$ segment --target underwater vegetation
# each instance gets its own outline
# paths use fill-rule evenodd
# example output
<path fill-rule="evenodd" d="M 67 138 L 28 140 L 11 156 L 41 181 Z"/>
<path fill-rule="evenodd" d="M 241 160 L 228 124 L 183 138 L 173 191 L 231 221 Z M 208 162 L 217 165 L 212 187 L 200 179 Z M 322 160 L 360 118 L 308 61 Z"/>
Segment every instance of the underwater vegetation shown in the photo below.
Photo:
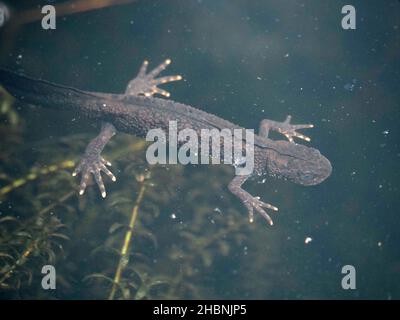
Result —
<path fill-rule="evenodd" d="M 90 188 L 85 196 L 78 196 L 77 181 L 70 175 L 90 135 L 80 134 L 57 137 L 51 141 L 39 142 L 32 148 L 24 142 L 25 123 L 18 115 L 16 102 L 3 91 L 0 102 L 2 107 L 0 130 L 4 133 L 0 161 L 0 299 L 29 299 L 106 299 L 205 298 L 215 295 L 210 284 L 204 283 L 204 277 L 210 274 L 222 259 L 226 259 L 243 246 L 253 225 L 249 225 L 246 215 L 232 208 L 229 196 L 224 187 L 224 181 L 209 178 L 218 174 L 228 180 L 231 173 L 228 168 L 221 166 L 206 169 L 208 177 L 201 168 L 185 168 L 181 166 L 149 166 L 145 161 L 145 141 L 129 136 L 120 136 L 112 141 L 106 151 L 106 158 L 112 161 L 118 176 L 118 184 L 107 183 L 111 193 L 106 200 L 101 199 L 95 188 Z M 53 265 L 57 272 L 57 290 L 43 290 L 41 284 L 43 276 L 41 270 L 44 265 Z"/>
<path fill-rule="evenodd" d="M 282 272 L 276 259 L 275 230 L 266 229 L 264 222 L 249 224 L 247 214 L 225 187 L 233 175 L 233 168 L 222 166 L 149 166 L 145 161 L 145 142 L 134 137 L 120 134 L 111 140 L 105 151 L 104 157 L 113 163 L 113 171 L 119 180 L 115 184 L 105 178 L 108 194 L 106 200 L 101 198 L 96 188 L 89 187 L 84 196 L 78 196 L 78 181 L 71 174 L 90 139 L 97 134 L 97 128 L 68 123 L 59 114 L 27 106 L 19 109 L 19 104 L 0 85 L 0 132 L 3 140 L 0 146 L 0 299 L 151 299 L 230 298 L 267 297 L 271 289 L 271 273 Z M 19 47 L 18 37 L 26 32 L 22 28 L 32 22 L 38 22 L 42 16 L 28 2 L 16 11 L 15 19 L 10 19 L 3 30 L 0 58 L 6 65 L 14 49 Z M 73 0 L 55 3 L 58 16 L 63 17 L 137 1 L 131 0 L 100 1 L 96 0 Z M 41 283 L 43 276 L 41 270 L 44 265 L 52 265 L 56 268 L 57 290 L 43 290 Z M 61 61 L 65 53 L 64 42 L 59 42 L 59 55 L 53 61 Z M 47 59 L 37 59 L 31 66 L 40 70 Z M 21 60 L 26 53 L 14 57 L 18 66 Z M 61 130 L 53 122 L 60 124 L 67 131 Z M 75 133 L 84 127 L 85 133 Z M 290 280 L 288 274 L 282 277 Z"/>
<path fill-rule="evenodd" d="M 118 184 L 108 183 L 109 195 L 106 200 L 101 200 L 95 188 L 90 188 L 83 198 L 77 194 L 77 181 L 70 175 L 92 134 L 68 134 L 39 141 L 30 139 L 31 123 L 40 118 L 40 108 L 35 108 L 33 117 L 24 106 L 21 113 L 17 102 L 0 85 L 0 131 L 2 138 L 0 149 L 0 299 L 104 299 L 203 298 L 218 297 L 213 284 L 203 280 L 212 274 L 213 268 L 218 268 L 218 261 L 238 251 L 246 240 L 250 227 L 246 216 L 232 208 L 225 186 L 231 175 L 229 168 L 221 167 L 198 171 L 180 166 L 150 166 L 144 162 L 145 142 L 129 136 L 119 136 L 111 141 L 106 150 L 107 159 L 112 161 L 118 180 Z M 5 29 L 5 42 L 1 53 L 2 57 L 12 48 L 22 25 L 40 18 L 34 11 L 26 10 Z M 58 5 L 58 14 L 67 15 L 92 10 L 110 5 L 107 1 L 72 1 L 63 6 Z M 44 290 L 41 285 L 43 276 L 41 272 L 43 265 L 54 265 L 56 272 L 57 290 Z M 130 0 L 112 1 L 112 5 L 128 3 Z M 227 176 L 224 181 L 213 179 L 215 175 Z"/>

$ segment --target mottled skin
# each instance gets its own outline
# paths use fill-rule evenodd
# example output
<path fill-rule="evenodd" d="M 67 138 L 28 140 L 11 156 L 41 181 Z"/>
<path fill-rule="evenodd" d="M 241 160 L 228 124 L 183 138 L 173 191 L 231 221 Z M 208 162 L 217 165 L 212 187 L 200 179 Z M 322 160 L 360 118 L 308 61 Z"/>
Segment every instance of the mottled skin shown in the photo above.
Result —
<path fill-rule="evenodd" d="M 102 196 L 106 197 L 106 192 L 101 175 L 102 171 L 114 181 L 115 177 L 107 167 L 112 165 L 101 157 L 102 150 L 111 137 L 118 131 L 144 137 L 150 129 L 160 128 L 168 132 L 169 121 L 177 121 L 179 130 L 186 128 L 194 129 L 199 135 L 201 129 L 244 129 L 239 126 L 216 116 L 192 107 L 166 99 L 154 98 L 153 94 L 159 94 L 169 98 L 169 93 L 157 87 L 157 85 L 182 79 L 178 76 L 156 77 L 171 61 L 167 60 L 147 74 L 148 61 L 144 62 L 136 78 L 129 83 L 124 94 L 113 94 L 84 91 L 40 80 L 33 79 L 5 70 L 0 70 L 0 83 L 16 98 L 28 104 L 63 110 L 74 110 L 78 116 L 83 116 L 95 121 L 103 123 L 100 134 L 89 143 L 82 159 L 74 171 L 73 175 L 81 174 L 80 194 L 83 194 L 92 175 L 100 189 Z M 254 219 L 253 213 L 254 209 L 258 212 L 272 225 L 272 220 L 264 209 L 270 209 L 277 211 L 276 207 L 263 202 L 242 189 L 242 184 L 251 176 L 261 176 L 266 174 L 290 180 L 298 184 L 306 186 L 319 184 L 330 175 L 332 168 L 330 162 L 315 149 L 294 143 L 294 137 L 309 141 L 309 138 L 297 132 L 298 129 L 313 128 L 311 124 L 301 125 L 291 125 L 289 115 L 283 123 L 265 119 L 261 121 L 259 132 L 254 138 L 254 171 L 252 175 L 236 175 L 228 186 L 229 190 L 241 200 L 248 210 L 250 222 Z M 274 130 L 283 134 L 289 141 L 274 141 L 268 138 L 269 130 Z"/>

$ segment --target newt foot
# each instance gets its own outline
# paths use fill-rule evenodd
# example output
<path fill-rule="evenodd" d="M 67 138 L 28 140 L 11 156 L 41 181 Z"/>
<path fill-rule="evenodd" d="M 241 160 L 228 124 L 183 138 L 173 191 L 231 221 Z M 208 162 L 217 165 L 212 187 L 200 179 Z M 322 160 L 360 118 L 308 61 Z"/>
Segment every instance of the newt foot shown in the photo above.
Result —
<path fill-rule="evenodd" d="M 243 203 L 246 207 L 248 209 L 249 217 L 249 221 L 252 223 L 254 220 L 254 209 L 259 213 L 263 216 L 262 217 L 266 219 L 268 223 L 272 226 L 273 225 L 273 221 L 272 219 L 263 208 L 270 209 L 274 211 L 278 211 L 278 208 L 270 204 L 266 203 L 262 201 L 257 197 L 251 197 L 248 199 L 244 199 Z"/>
<path fill-rule="evenodd" d="M 284 122 L 279 122 L 267 119 L 262 120 L 260 126 L 259 134 L 264 137 L 268 137 L 269 131 L 270 130 L 276 131 L 284 135 L 290 142 L 294 143 L 294 137 L 304 140 L 309 142 L 311 140 L 309 137 L 302 134 L 295 130 L 312 128 L 315 126 L 312 124 L 299 124 L 295 125 L 290 123 L 292 116 L 288 115 Z"/>
<path fill-rule="evenodd" d="M 106 160 L 102 157 L 98 155 L 94 154 L 95 155 L 88 155 L 83 158 L 73 172 L 71 176 L 75 176 L 79 173 L 81 173 L 81 180 L 79 188 L 79 194 L 83 195 L 88 184 L 89 184 L 92 174 L 101 192 L 101 195 L 104 199 L 106 196 L 106 192 L 102 177 L 100 172 L 104 172 L 108 176 L 115 182 L 116 178 L 110 170 L 105 166 L 111 166 L 111 163 Z"/>
<path fill-rule="evenodd" d="M 309 137 L 302 134 L 296 131 L 296 130 L 301 129 L 305 129 L 312 128 L 315 126 L 312 124 L 300 124 L 296 125 L 290 124 L 291 118 L 289 114 L 286 119 L 277 130 L 277 131 L 285 136 L 290 142 L 294 142 L 294 137 L 304 140 L 308 142 L 311 140 Z"/>
<path fill-rule="evenodd" d="M 157 87 L 158 85 L 181 80 L 182 76 L 178 75 L 159 77 L 161 78 L 154 78 L 157 76 L 171 63 L 171 59 L 166 59 L 164 62 L 148 73 L 146 75 L 147 67 L 149 63 L 146 59 L 143 63 L 136 78 L 130 81 L 126 89 L 125 94 L 128 95 L 143 95 L 149 97 L 154 95 L 159 94 L 166 97 L 170 97 L 170 93 L 164 90 Z"/>

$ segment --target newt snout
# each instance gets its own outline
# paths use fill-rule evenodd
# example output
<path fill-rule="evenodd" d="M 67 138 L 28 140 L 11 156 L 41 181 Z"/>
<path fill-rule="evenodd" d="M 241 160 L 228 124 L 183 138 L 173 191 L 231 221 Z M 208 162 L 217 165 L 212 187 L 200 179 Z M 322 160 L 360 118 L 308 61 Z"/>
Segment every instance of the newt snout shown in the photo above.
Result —
<path fill-rule="evenodd" d="M 332 171 L 332 166 L 330 162 L 327 158 L 320 154 L 318 161 L 315 162 L 309 165 L 311 166 L 310 171 L 306 169 L 300 172 L 299 178 L 300 178 L 298 183 L 305 186 L 310 186 L 319 184 L 329 177 Z"/>
<path fill-rule="evenodd" d="M 288 162 L 288 166 L 292 168 L 292 175 L 290 175 L 289 179 L 292 178 L 295 183 L 305 186 L 311 186 L 319 184 L 329 177 L 332 171 L 332 166 L 329 160 L 325 157 L 317 150 L 313 148 L 303 146 L 301 147 L 306 148 L 308 157 L 306 159 L 302 158 L 291 158 Z"/>

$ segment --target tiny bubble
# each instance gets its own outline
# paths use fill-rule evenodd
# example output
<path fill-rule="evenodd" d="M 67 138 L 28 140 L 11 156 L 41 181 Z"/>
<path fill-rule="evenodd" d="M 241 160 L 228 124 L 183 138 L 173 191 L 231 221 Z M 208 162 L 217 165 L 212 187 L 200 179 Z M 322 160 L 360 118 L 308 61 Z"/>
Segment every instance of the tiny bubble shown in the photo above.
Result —
<path fill-rule="evenodd" d="M 221 209 L 217 207 L 215 208 L 214 209 L 215 212 L 222 213 Z"/>
<path fill-rule="evenodd" d="M 347 91 L 353 91 L 355 86 L 355 85 L 351 83 L 348 83 L 344 85 L 344 89 Z"/>
<path fill-rule="evenodd" d="M 306 244 L 310 243 L 313 239 L 310 237 L 306 237 L 305 240 L 305 244 Z"/>

